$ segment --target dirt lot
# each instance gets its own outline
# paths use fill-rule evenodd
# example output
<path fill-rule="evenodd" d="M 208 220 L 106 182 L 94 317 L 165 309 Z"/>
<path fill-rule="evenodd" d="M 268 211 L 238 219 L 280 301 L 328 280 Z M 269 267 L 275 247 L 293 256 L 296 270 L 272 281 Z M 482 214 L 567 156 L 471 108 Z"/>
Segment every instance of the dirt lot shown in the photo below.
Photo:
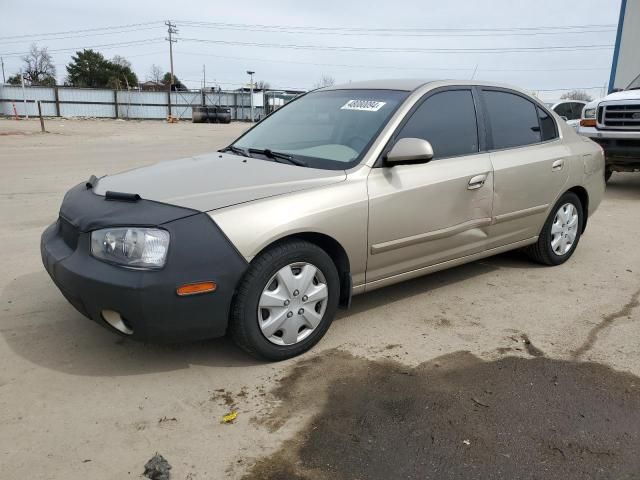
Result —
<path fill-rule="evenodd" d="M 139 479 L 145 464 L 157 451 L 172 464 L 172 479 L 255 478 L 273 479 L 512 478 L 634 478 L 640 470 L 640 254 L 640 175 L 616 174 L 573 259 L 560 268 L 534 266 L 517 251 L 356 297 L 351 310 L 342 312 L 318 347 L 301 358 L 277 364 L 260 363 L 240 352 L 227 339 L 164 347 L 121 339 L 75 312 L 55 288 L 39 262 L 39 236 L 54 219 L 65 190 L 93 174 L 100 175 L 158 161 L 207 152 L 225 144 L 245 128 L 245 124 L 201 125 L 147 122 L 48 120 L 49 134 L 38 134 L 38 123 L 0 120 L 0 335 L 0 471 L 5 479 Z M 237 409 L 239 417 L 231 424 L 220 423 L 223 415 Z"/>

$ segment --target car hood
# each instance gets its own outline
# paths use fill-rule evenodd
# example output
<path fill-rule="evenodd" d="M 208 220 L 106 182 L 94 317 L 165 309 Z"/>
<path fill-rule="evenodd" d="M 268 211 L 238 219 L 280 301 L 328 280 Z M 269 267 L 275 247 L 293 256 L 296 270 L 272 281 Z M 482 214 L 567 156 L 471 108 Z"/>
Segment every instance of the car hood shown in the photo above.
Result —
<path fill-rule="evenodd" d="M 208 211 L 263 198 L 336 183 L 347 179 L 344 170 L 326 170 L 303 167 L 254 158 L 249 158 L 223 153 L 215 153 L 171 161 L 167 161 L 113 175 L 100 178 L 94 185 L 94 192 L 100 196 L 109 191 L 137 194 L 144 199 L 152 200 L 202 211 Z"/>
<path fill-rule="evenodd" d="M 615 92 L 608 95 L 598 100 L 598 103 L 604 101 L 627 100 L 640 100 L 640 90 L 637 89 L 633 90 L 627 90 Z"/>

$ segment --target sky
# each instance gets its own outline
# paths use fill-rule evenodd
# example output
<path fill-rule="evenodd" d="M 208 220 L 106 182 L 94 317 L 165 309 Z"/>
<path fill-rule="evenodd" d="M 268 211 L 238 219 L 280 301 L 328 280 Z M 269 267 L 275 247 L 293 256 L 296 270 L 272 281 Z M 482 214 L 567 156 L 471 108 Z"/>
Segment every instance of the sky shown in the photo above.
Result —
<path fill-rule="evenodd" d="M 3 58 L 7 78 L 21 68 L 20 56 L 33 43 L 48 48 L 53 57 L 59 82 L 64 82 L 66 66 L 75 50 L 92 47 L 110 58 L 118 54 L 129 60 L 140 80 L 147 80 L 153 63 L 169 71 L 169 50 L 165 21 L 171 20 L 178 28 L 174 48 L 174 72 L 190 89 L 203 86 L 203 67 L 207 87 L 236 88 L 248 83 L 247 69 L 255 71 L 255 79 L 268 82 L 272 88 L 312 89 L 324 75 L 331 77 L 338 83 L 377 78 L 476 79 L 506 83 L 534 92 L 545 101 L 553 101 L 570 89 L 584 89 L 594 97 L 600 96 L 609 77 L 621 0 L 527 0 L 400 0 L 381 2 L 358 0 L 291 1 L 155 0 L 92 2 L 85 0 L 0 0 L 0 54 Z"/>

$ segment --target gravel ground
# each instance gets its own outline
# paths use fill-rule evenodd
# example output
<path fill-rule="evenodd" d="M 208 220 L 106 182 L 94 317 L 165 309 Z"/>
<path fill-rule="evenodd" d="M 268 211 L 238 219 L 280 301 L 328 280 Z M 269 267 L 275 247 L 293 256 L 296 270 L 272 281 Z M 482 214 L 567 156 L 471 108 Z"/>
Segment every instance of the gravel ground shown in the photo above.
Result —
<path fill-rule="evenodd" d="M 122 339 L 79 315 L 61 296 L 39 263 L 39 234 L 53 221 L 65 190 L 94 174 L 102 175 L 158 161 L 204 153 L 224 145 L 244 130 L 247 124 L 218 125 L 100 120 L 47 119 L 48 134 L 40 134 L 38 121 L 0 120 L 0 292 L 0 462 L 3 478 L 56 479 L 138 479 L 156 451 L 171 464 L 171 479 L 250 478 L 279 479 L 432 478 L 630 478 L 639 471 L 640 431 L 640 247 L 640 174 L 614 174 L 604 199 L 571 261 L 557 268 L 541 267 L 512 252 L 356 297 L 351 310 L 341 312 L 326 336 L 307 356 L 276 364 L 264 364 L 246 356 L 225 339 L 170 346 L 138 343 Z M 222 423 L 222 417 L 232 411 L 239 412 L 233 423 Z"/>

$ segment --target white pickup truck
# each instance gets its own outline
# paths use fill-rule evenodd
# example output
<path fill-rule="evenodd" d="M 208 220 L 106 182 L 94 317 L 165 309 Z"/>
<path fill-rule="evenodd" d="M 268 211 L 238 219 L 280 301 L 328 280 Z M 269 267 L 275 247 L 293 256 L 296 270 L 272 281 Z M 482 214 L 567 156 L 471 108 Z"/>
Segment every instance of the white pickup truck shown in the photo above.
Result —
<path fill-rule="evenodd" d="M 623 172 L 629 172 L 640 171 L 640 74 L 623 90 L 614 92 L 603 98 L 590 102 L 584 107 L 578 129 L 578 133 L 591 139 L 601 145 L 605 153 L 605 179 L 608 181 L 614 171 Z"/>

